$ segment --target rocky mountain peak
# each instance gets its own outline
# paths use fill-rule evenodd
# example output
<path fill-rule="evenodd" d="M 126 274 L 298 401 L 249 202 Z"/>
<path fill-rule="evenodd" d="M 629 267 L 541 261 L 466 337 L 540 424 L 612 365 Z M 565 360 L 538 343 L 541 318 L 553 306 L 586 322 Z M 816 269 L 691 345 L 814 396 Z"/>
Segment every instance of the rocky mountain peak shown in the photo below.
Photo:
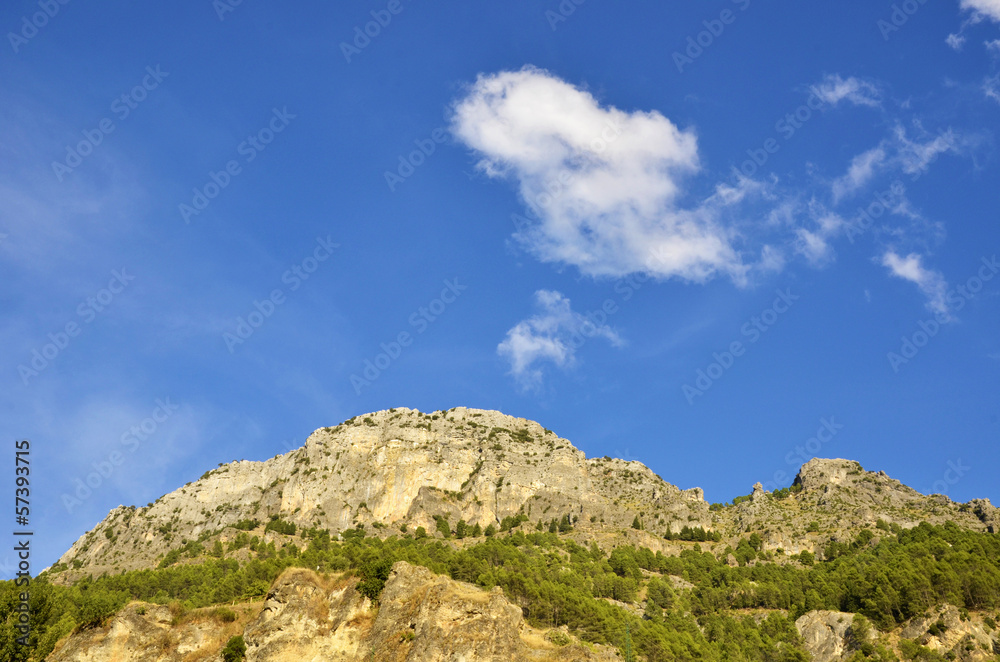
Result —
<path fill-rule="evenodd" d="M 821 489 L 827 486 L 840 486 L 852 483 L 851 477 L 860 475 L 865 473 L 863 468 L 858 462 L 844 459 L 834 459 L 814 458 L 801 466 L 793 484 L 800 486 L 805 490 L 812 490 Z"/>
<path fill-rule="evenodd" d="M 336 426 L 317 429 L 303 447 L 263 462 L 238 461 L 225 464 L 143 508 L 119 507 L 60 558 L 60 565 L 86 566 L 88 573 L 150 567 L 171 550 L 195 539 L 201 544 L 227 543 L 241 530 L 257 534 L 313 528 L 329 529 L 334 535 L 361 526 L 371 533 L 384 536 L 423 528 L 431 534 L 444 523 L 499 528 L 514 520 L 544 527 L 569 524 L 580 530 L 618 532 L 640 521 L 640 531 L 657 531 L 652 540 L 659 540 L 667 529 L 678 532 L 686 525 L 711 529 L 711 517 L 700 489 L 682 490 L 664 481 L 641 463 L 608 458 L 588 458 L 568 441 L 535 422 L 497 412 L 459 407 L 430 414 L 407 408 L 395 408 L 354 417 Z"/>

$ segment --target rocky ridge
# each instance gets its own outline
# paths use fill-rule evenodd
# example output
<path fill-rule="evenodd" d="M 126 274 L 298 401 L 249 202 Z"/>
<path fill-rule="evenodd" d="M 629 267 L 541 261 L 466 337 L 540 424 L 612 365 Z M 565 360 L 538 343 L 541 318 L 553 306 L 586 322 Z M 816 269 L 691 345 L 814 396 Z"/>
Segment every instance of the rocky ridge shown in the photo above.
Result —
<path fill-rule="evenodd" d="M 274 518 L 295 525 L 297 530 L 314 526 L 336 533 L 360 526 L 370 535 L 397 535 L 423 527 L 433 536 L 437 518 L 487 527 L 521 515 L 527 528 L 569 515 L 581 542 L 609 548 L 627 541 L 669 554 L 682 548 L 663 539 L 665 534 L 698 528 L 719 534 L 723 546 L 752 531 L 761 534 L 765 550 L 793 554 L 806 550 L 818 553 L 829 540 L 852 540 L 862 529 L 874 529 L 880 520 L 907 528 L 922 522 L 941 523 L 949 520 L 971 530 L 1000 531 L 1000 511 L 984 499 L 960 505 L 941 495 L 925 496 L 880 472 L 865 472 L 859 463 L 840 459 L 814 459 L 802 466 L 790 491 L 766 492 L 757 485 L 750 496 L 726 507 L 706 503 L 701 488 L 683 490 L 667 482 L 640 462 L 609 458 L 588 458 L 572 444 L 537 423 L 496 412 L 461 407 L 427 414 L 406 407 L 367 414 L 314 432 L 301 448 L 260 463 L 242 460 L 223 465 L 143 508 L 120 506 L 72 546 L 52 570 L 66 582 L 81 575 L 154 567 L 170 552 L 193 540 L 207 548 L 217 540 L 225 544 L 239 534 L 235 526 L 253 524 L 250 533 L 281 544 L 299 539 L 265 527 Z"/>

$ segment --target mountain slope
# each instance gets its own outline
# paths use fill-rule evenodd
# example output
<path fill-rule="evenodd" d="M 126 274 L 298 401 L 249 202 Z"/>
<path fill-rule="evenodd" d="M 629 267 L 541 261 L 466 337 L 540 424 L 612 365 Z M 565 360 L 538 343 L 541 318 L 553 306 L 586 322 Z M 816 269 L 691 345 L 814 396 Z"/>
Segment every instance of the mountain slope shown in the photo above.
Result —
<path fill-rule="evenodd" d="M 495 412 L 460 407 L 428 414 L 405 408 L 370 413 L 312 433 L 302 448 L 263 462 L 238 461 L 223 465 L 143 508 L 119 506 L 71 547 L 52 570 L 66 582 L 79 575 L 155 567 L 172 552 L 175 559 L 181 549 L 193 557 L 216 542 L 229 545 L 243 530 L 281 543 L 300 540 L 292 532 L 309 528 L 328 529 L 335 534 L 361 526 L 370 534 L 385 536 L 423 528 L 433 536 L 443 520 L 452 528 L 461 520 L 482 530 L 526 521 L 521 528 L 549 527 L 565 519 L 581 542 L 613 547 L 624 539 L 669 554 L 680 549 L 663 538 L 699 529 L 713 533 L 719 545 L 736 542 L 742 534 L 758 532 L 766 550 L 819 552 L 831 540 L 849 541 L 862 529 L 874 529 L 880 520 L 908 528 L 920 522 L 953 522 L 975 531 L 1000 531 L 1000 514 L 986 499 L 959 505 L 942 496 L 924 496 L 879 472 L 865 472 L 856 461 L 815 459 L 803 465 L 791 489 L 767 494 L 757 485 L 751 495 L 727 507 L 705 503 L 701 489 L 679 490 L 642 464 L 609 458 L 588 458 L 572 444 L 534 422 Z"/>

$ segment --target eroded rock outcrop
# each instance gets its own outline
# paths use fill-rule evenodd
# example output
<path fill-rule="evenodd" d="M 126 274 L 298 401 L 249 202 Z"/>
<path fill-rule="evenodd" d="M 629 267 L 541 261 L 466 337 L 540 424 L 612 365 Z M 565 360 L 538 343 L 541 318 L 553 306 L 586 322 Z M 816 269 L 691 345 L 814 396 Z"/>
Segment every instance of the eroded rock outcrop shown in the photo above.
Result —
<path fill-rule="evenodd" d="M 789 492 L 779 499 L 755 486 L 751 498 L 743 501 L 719 517 L 716 528 L 738 532 L 763 531 L 764 547 L 768 551 L 782 550 L 787 553 L 798 553 L 805 550 L 818 554 L 829 540 L 851 542 L 861 530 L 873 529 L 881 519 L 886 526 L 897 525 L 908 529 L 923 522 L 939 525 L 949 521 L 972 531 L 1000 531 L 1000 511 L 983 498 L 964 504 L 957 503 L 942 495 L 924 495 L 879 471 L 866 471 L 857 461 L 815 458 L 802 465 Z M 729 516 L 730 526 L 724 520 Z"/>
<path fill-rule="evenodd" d="M 849 635 L 852 625 L 853 614 L 841 612 L 821 610 L 815 610 L 807 613 L 798 618 L 795 623 L 806 649 L 811 653 L 813 662 L 838 662 L 846 658 L 850 649 L 851 639 Z"/>
<path fill-rule="evenodd" d="M 341 578 L 328 582 L 309 570 L 291 569 L 281 575 L 269 591 L 260 614 L 246 628 L 244 638 L 247 645 L 247 661 L 290 662 L 317 659 L 336 661 L 363 659 L 364 643 L 370 633 L 373 617 L 370 601 L 355 590 L 355 580 Z"/>
<path fill-rule="evenodd" d="M 168 607 L 143 603 L 132 603 L 120 611 L 105 627 L 85 629 L 71 635 L 46 658 L 50 662 L 185 662 L 191 659 L 212 659 L 231 637 L 239 633 L 242 626 L 238 621 L 227 623 L 211 616 L 211 610 L 204 610 L 204 616 L 179 622 Z"/>
<path fill-rule="evenodd" d="M 489 592 L 436 574 L 425 568 L 398 561 L 392 568 L 377 609 L 356 590 L 356 579 L 345 577 L 326 578 L 301 568 L 289 569 L 275 581 L 257 615 L 243 627 L 240 621 L 227 623 L 211 618 L 211 610 L 203 610 L 205 617 L 179 623 L 167 607 L 134 602 L 124 609 L 104 627 L 79 631 L 63 641 L 49 658 L 53 662 L 185 662 L 192 659 L 219 660 L 218 653 L 232 635 L 242 634 L 246 644 L 246 662 L 371 662 L 510 662 L 514 660 L 534 660 L 538 662 L 608 662 L 618 658 L 612 648 L 582 646 L 563 632 L 564 645 L 554 644 L 524 623 L 520 609 L 505 598 L 499 587 Z"/>
<path fill-rule="evenodd" d="M 946 659 L 967 662 L 988 662 L 1000 654 L 1000 632 L 988 624 L 984 614 L 963 614 L 957 607 L 945 604 L 938 607 L 921 616 L 916 617 L 890 632 L 880 634 L 863 621 L 859 627 L 854 614 L 820 610 L 808 612 L 797 619 L 796 624 L 805 648 L 812 656 L 813 662 L 843 662 L 850 659 L 865 646 L 879 645 L 893 651 L 901 659 L 910 659 L 913 654 L 921 655 L 918 647 L 926 648 Z"/>
<path fill-rule="evenodd" d="M 965 662 L 978 662 L 996 659 L 995 655 L 1000 654 L 996 633 L 992 633 L 980 619 L 971 617 L 963 618 L 959 609 L 952 605 L 942 605 L 926 615 L 913 618 L 901 628 L 899 635 L 948 658 Z"/>

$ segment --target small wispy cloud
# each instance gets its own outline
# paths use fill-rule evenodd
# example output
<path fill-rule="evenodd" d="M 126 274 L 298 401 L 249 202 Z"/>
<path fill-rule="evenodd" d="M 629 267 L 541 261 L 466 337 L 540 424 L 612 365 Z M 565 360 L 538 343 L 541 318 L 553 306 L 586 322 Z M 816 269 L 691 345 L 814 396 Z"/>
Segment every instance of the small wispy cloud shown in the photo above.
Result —
<path fill-rule="evenodd" d="M 497 353 L 510 363 L 510 373 L 525 390 L 536 389 L 541 386 L 544 374 L 542 366 L 547 362 L 561 369 L 569 368 L 576 363 L 576 351 L 590 338 L 603 338 L 616 347 L 624 345 L 619 335 L 607 325 L 594 322 L 583 315 L 572 310 L 570 300 L 557 291 L 540 290 L 535 293 L 535 302 L 538 314 L 520 322 L 508 331 L 505 340 L 498 345 Z"/>
<path fill-rule="evenodd" d="M 877 108 L 882 106 L 881 95 L 878 88 L 872 83 L 853 77 L 843 78 L 838 74 L 830 74 L 825 76 L 822 82 L 812 86 L 811 90 L 819 99 L 828 104 L 834 106 L 845 100 L 855 105 Z"/>
<path fill-rule="evenodd" d="M 813 267 L 821 267 L 831 262 L 834 258 L 834 252 L 831 243 L 834 238 L 841 234 L 847 224 L 843 218 L 816 201 L 812 201 L 807 207 L 805 213 L 811 222 L 809 227 L 800 227 L 796 229 L 794 245 L 796 252 L 804 257 Z"/>
<path fill-rule="evenodd" d="M 922 173 L 942 154 L 959 152 L 964 141 L 950 128 L 936 135 L 930 134 L 916 121 L 914 125 L 919 137 L 911 138 L 902 124 L 896 124 L 889 135 L 876 146 L 856 155 L 851 161 L 845 173 L 831 181 L 831 195 L 834 206 L 862 191 L 869 190 L 872 182 L 881 175 L 890 172 L 901 172 L 912 176 Z M 912 210 L 904 197 L 900 197 L 896 205 L 889 210 L 894 213 L 918 220 L 919 214 Z"/>
<path fill-rule="evenodd" d="M 957 151 L 958 141 L 956 135 L 950 129 L 930 139 L 924 141 L 908 139 L 906 130 L 898 124 L 893 131 L 900 165 L 904 173 L 913 175 L 924 171 L 932 161 L 942 154 Z"/>
<path fill-rule="evenodd" d="M 873 179 L 879 168 L 886 160 L 887 154 L 885 148 L 878 146 L 854 157 L 847 171 L 844 175 L 833 182 L 832 191 L 835 203 L 851 195 L 868 184 Z"/>
<path fill-rule="evenodd" d="M 895 251 L 889 250 L 882 256 L 881 264 L 889 269 L 892 275 L 916 284 L 927 298 L 927 308 L 933 312 L 949 318 L 949 310 L 947 304 L 947 284 L 943 276 L 938 272 L 925 268 L 922 264 L 922 256 L 912 253 L 904 257 L 899 256 Z"/>
<path fill-rule="evenodd" d="M 988 77 L 984 80 L 983 89 L 984 95 L 1000 104 L 1000 75 L 995 75 L 997 76 Z"/>
<path fill-rule="evenodd" d="M 948 35 L 945 41 L 947 45 L 956 51 L 960 51 L 964 45 L 966 41 L 966 37 L 964 35 L 952 33 Z"/>

